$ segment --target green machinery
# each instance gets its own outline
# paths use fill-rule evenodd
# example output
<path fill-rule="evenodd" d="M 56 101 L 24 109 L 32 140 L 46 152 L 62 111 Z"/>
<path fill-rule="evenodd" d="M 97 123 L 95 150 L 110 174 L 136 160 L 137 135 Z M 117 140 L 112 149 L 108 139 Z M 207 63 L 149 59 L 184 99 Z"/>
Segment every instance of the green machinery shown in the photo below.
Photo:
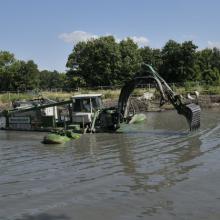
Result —
<path fill-rule="evenodd" d="M 130 114 L 128 110 L 129 106 L 129 98 L 132 93 L 137 86 L 141 84 L 145 84 L 154 81 L 156 84 L 161 96 L 160 104 L 161 106 L 168 102 L 172 104 L 179 114 L 183 115 L 186 118 L 190 128 L 190 130 L 197 130 L 200 126 L 200 119 L 201 109 L 199 105 L 194 103 L 186 103 L 180 95 L 175 94 L 169 86 L 161 76 L 149 65 L 143 63 L 143 67 L 147 70 L 148 74 L 147 76 L 137 76 L 133 79 L 126 83 L 122 89 L 119 97 L 118 106 L 114 108 L 101 109 L 98 113 L 96 117 L 95 121 L 92 126 L 91 129 L 97 128 L 103 130 L 109 131 L 110 130 L 114 131 L 119 128 L 121 123 L 128 123 L 134 117 L 135 113 Z"/>
<path fill-rule="evenodd" d="M 109 108 L 104 108 L 102 103 L 101 94 L 87 94 L 77 95 L 66 101 L 38 105 L 27 108 L 15 109 L 8 111 L 3 114 L 6 118 L 6 128 L 10 129 L 11 127 L 10 123 L 13 119 L 19 121 L 19 116 L 21 123 L 28 123 L 27 130 L 51 130 L 60 125 L 66 129 L 70 128 L 74 130 L 80 130 L 83 132 L 113 132 L 120 128 L 120 123 L 128 123 L 135 117 L 135 112 L 129 112 L 129 98 L 136 87 L 141 84 L 146 84 L 150 82 L 155 82 L 160 93 L 161 98 L 160 103 L 161 107 L 164 103 L 169 102 L 172 104 L 179 114 L 183 115 L 187 120 L 191 131 L 200 128 L 200 118 L 201 110 L 198 104 L 186 102 L 180 95 L 175 94 L 162 77 L 149 65 L 143 64 L 145 69 L 148 74 L 145 76 L 138 76 L 138 74 L 131 80 L 124 85 L 120 93 L 117 106 Z M 45 115 L 45 110 L 42 114 L 43 109 L 53 108 L 63 106 L 66 112 L 65 116 L 59 115 L 56 108 L 56 114 L 49 115 Z"/>

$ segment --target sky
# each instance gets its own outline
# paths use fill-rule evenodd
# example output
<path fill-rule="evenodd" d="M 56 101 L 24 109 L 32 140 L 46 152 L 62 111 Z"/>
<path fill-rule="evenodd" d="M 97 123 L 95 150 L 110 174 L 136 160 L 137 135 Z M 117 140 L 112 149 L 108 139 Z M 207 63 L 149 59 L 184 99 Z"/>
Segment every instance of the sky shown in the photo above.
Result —
<path fill-rule="evenodd" d="M 29 60 L 34 60 L 40 70 L 46 69 L 51 70 L 66 71 L 65 65 L 69 55 L 77 42 L 90 39 L 91 37 L 96 38 L 101 36 L 112 35 L 119 41 L 128 37 L 132 38 L 140 47 L 147 46 L 154 48 L 162 48 L 168 40 L 172 39 L 180 43 L 187 40 L 192 40 L 200 49 L 216 47 L 220 48 L 220 30 L 219 26 L 220 18 L 220 0 L 77 0 L 0 0 L 0 50 L 5 50 L 15 54 L 16 59 Z"/>

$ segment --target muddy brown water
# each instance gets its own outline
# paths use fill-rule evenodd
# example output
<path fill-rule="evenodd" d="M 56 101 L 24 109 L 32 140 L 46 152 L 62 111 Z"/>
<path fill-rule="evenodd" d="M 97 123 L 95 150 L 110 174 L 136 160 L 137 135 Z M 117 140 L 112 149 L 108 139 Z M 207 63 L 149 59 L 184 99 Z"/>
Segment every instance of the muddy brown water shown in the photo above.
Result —
<path fill-rule="evenodd" d="M 170 220 L 174 219 L 183 220 L 220 219 L 220 110 L 209 110 L 202 113 L 202 125 L 199 131 L 191 133 L 187 132 L 187 125 L 184 118 L 171 111 L 160 113 L 147 113 L 147 121 L 143 124 L 122 128 L 121 133 L 84 135 L 81 139 L 62 145 L 44 145 L 40 143 L 45 133 L 0 131 L 0 220 L 68 220 L 77 219 L 103 220 L 116 219 L 128 220 L 141 219 Z"/>

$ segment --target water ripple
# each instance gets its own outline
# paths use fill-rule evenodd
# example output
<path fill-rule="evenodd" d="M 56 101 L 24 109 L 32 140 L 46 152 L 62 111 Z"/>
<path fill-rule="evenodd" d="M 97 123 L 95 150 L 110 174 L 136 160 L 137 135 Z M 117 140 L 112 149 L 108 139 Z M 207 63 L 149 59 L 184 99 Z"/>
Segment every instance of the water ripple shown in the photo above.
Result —
<path fill-rule="evenodd" d="M 174 115 L 170 112 L 161 114 L 152 112 L 146 124 L 136 127 L 124 127 L 124 132 L 112 134 L 101 134 L 85 135 L 79 140 L 70 142 L 65 145 L 47 146 L 40 144 L 44 134 L 38 133 L 12 132 L 0 132 L 0 208 L 0 216 L 7 217 L 5 212 L 13 219 L 24 214 L 39 213 L 43 210 L 47 210 L 59 204 L 63 207 L 76 203 L 80 200 L 83 203 L 106 200 L 114 200 L 119 201 L 123 197 L 131 206 L 133 200 L 137 200 L 146 193 L 158 193 L 166 189 L 171 189 L 194 178 L 198 173 L 217 168 L 216 162 L 219 158 L 220 150 L 220 123 L 216 119 L 219 113 L 204 112 L 202 116 L 202 127 L 198 132 L 188 133 L 185 121 Z M 153 205 L 141 211 L 143 216 L 158 211 Z"/>

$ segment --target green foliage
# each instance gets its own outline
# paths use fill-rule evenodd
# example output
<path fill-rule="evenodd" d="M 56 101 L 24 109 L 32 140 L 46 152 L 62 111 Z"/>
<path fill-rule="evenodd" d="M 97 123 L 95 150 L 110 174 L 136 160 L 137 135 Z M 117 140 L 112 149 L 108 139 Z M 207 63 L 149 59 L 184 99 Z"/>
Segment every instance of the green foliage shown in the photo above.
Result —
<path fill-rule="evenodd" d="M 85 87 L 86 85 L 86 83 L 82 76 L 74 70 L 69 70 L 66 74 L 66 79 L 65 83 L 67 88 L 69 88 L 66 90 L 76 89 L 80 87 Z"/>
<path fill-rule="evenodd" d="M 38 89 L 48 90 L 46 89 L 62 88 L 68 92 L 81 87 L 90 87 L 122 85 L 136 74 L 148 74 L 140 68 L 143 62 L 152 65 L 167 82 L 175 82 L 179 83 L 184 82 L 200 81 L 212 85 L 218 85 L 220 82 L 220 50 L 216 48 L 212 49 L 208 48 L 201 50 L 197 50 L 197 46 L 191 41 L 187 41 L 180 43 L 170 40 L 166 43 L 162 49 L 157 49 L 148 47 L 140 48 L 132 39 L 128 38 L 121 41 L 117 42 L 113 36 L 106 36 L 96 39 L 92 39 L 85 42 L 80 42 L 74 45 L 72 53 L 69 55 L 66 66 L 69 70 L 65 73 L 60 73 L 56 71 L 49 71 L 47 70 L 39 71 L 37 65 L 31 60 L 27 61 L 17 60 L 13 54 L 7 51 L 0 51 L 0 91 L 8 91 L 15 90 L 22 91 Z"/>
<path fill-rule="evenodd" d="M 110 85 L 115 84 L 115 80 L 120 71 L 120 50 L 118 45 L 115 40 L 111 35 L 107 37 L 102 37 L 98 39 L 93 39 L 87 42 L 80 42 L 74 47 L 73 51 L 69 56 L 66 66 L 70 68 L 70 72 L 68 73 L 69 77 L 70 75 L 79 77 L 81 81 L 84 80 L 87 86 Z M 78 68 L 76 70 L 76 64 L 78 64 Z M 72 79 L 75 80 L 74 76 Z"/>
<path fill-rule="evenodd" d="M 25 61 L 20 61 L 17 65 L 14 71 L 14 84 L 13 86 L 15 90 L 19 90 L 23 91 L 28 90 L 32 90 L 36 88 L 38 88 L 39 82 L 39 73 L 37 65 L 31 60 L 30 61 L 24 62 Z"/>
<path fill-rule="evenodd" d="M 164 77 L 166 81 L 171 82 L 199 81 L 204 80 L 210 84 L 215 84 L 219 82 L 220 62 L 220 52 L 217 48 L 209 49 L 205 49 L 201 51 L 197 51 L 197 46 L 191 41 L 186 41 L 181 43 L 171 40 L 169 40 L 161 50 L 148 47 L 140 48 L 134 43 L 132 39 L 128 38 L 118 43 L 115 40 L 113 36 L 108 36 L 97 39 L 93 39 L 86 42 L 81 42 L 75 45 L 71 54 L 70 53 L 66 66 L 70 69 L 67 73 L 68 82 L 69 82 L 68 86 L 72 88 L 83 86 L 88 86 L 90 87 L 102 85 L 117 85 L 122 84 L 132 78 L 135 74 L 141 70 L 140 74 L 146 74 L 145 70 L 140 69 L 142 62 L 147 63 L 152 65 Z"/>
<path fill-rule="evenodd" d="M 14 55 L 6 51 L 0 51 L 0 85 L 0 90 L 7 90 L 9 87 L 9 90 L 12 86 L 13 76 L 13 71 L 12 71 L 14 68 L 16 60 L 15 61 Z"/>
<path fill-rule="evenodd" d="M 209 69 L 204 70 L 202 74 L 203 74 L 203 78 L 205 81 L 206 82 L 211 85 L 216 85 L 217 83 L 217 86 L 220 82 L 220 75 L 219 71 L 215 66 L 212 70 L 211 68 Z"/>
<path fill-rule="evenodd" d="M 14 54 L 11 53 L 7 51 L 0 51 L 0 66 L 1 70 L 2 70 L 8 66 L 9 66 L 15 62 Z"/>
<path fill-rule="evenodd" d="M 200 69 L 201 75 L 202 80 L 203 80 L 209 84 L 213 84 L 212 85 L 220 83 L 220 51 L 216 48 L 212 48 L 214 49 L 205 49 L 197 53 L 198 59 L 198 65 Z"/>
<path fill-rule="evenodd" d="M 195 74 L 194 67 L 196 63 L 196 50 L 197 46 L 192 43 L 192 41 L 186 41 L 181 44 L 176 42 L 172 40 L 169 40 L 163 48 L 161 54 L 162 52 L 162 58 L 163 62 L 160 68 L 161 75 L 169 82 L 179 82 L 183 81 L 192 80 L 196 77 Z"/>
<path fill-rule="evenodd" d="M 20 60 L 15 59 L 14 55 L 6 51 L 0 51 L 0 91 L 22 91 L 38 89 L 64 88 L 66 83 L 66 74 L 63 74 L 56 71 L 51 72 L 46 70 L 40 72 L 37 65 L 31 60 L 27 61 L 27 62 Z"/>
<path fill-rule="evenodd" d="M 66 74 L 57 72 L 58 71 L 52 71 L 44 70 L 39 73 L 39 88 L 43 89 L 44 90 L 58 88 L 64 88 L 65 86 Z"/>
<path fill-rule="evenodd" d="M 139 50 L 137 45 L 129 38 L 118 43 L 115 40 L 113 36 L 108 36 L 106 37 L 101 37 L 98 39 L 93 39 L 86 42 L 81 42 L 76 45 L 75 46 L 72 53 L 69 56 L 66 66 L 71 69 L 67 73 L 70 77 L 72 74 L 72 80 L 74 80 L 74 76 L 79 77 L 81 81 L 83 80 L 87 86 L 110 85 L 114 85 L 120 83 L 127 80 L 132 77 L 135 72 L 137 72 L 141 62 L 141 58 Z"/>
<path fill-rule="evenodd" d="M 161 50 L 159 49 L 153 49 L 149 47 L 143 47 L 145 48 L 140 48 L 140 54 L 142 58 L 142 61 L 145 63 L 152 65 L 154 68 L 154 69 L 158 70 L 160 66 L 162 63 Z"/>
<path fill-rule="evenodd" d="M 142 59 L 140 54 L 140 50 L 138 48 L 137 44 L 134 43 L 132 39 L 128 38 L 125 40 L 123 40 L 119 43 L 120 53 L 121 60 L 119 61 L 121 62 L 120 73 L 116 79 L 117 82 L 122 82 L 127 81 L 133 77 L 136 72 L 140 70 L 140 64 L 142 63 Z"/>

